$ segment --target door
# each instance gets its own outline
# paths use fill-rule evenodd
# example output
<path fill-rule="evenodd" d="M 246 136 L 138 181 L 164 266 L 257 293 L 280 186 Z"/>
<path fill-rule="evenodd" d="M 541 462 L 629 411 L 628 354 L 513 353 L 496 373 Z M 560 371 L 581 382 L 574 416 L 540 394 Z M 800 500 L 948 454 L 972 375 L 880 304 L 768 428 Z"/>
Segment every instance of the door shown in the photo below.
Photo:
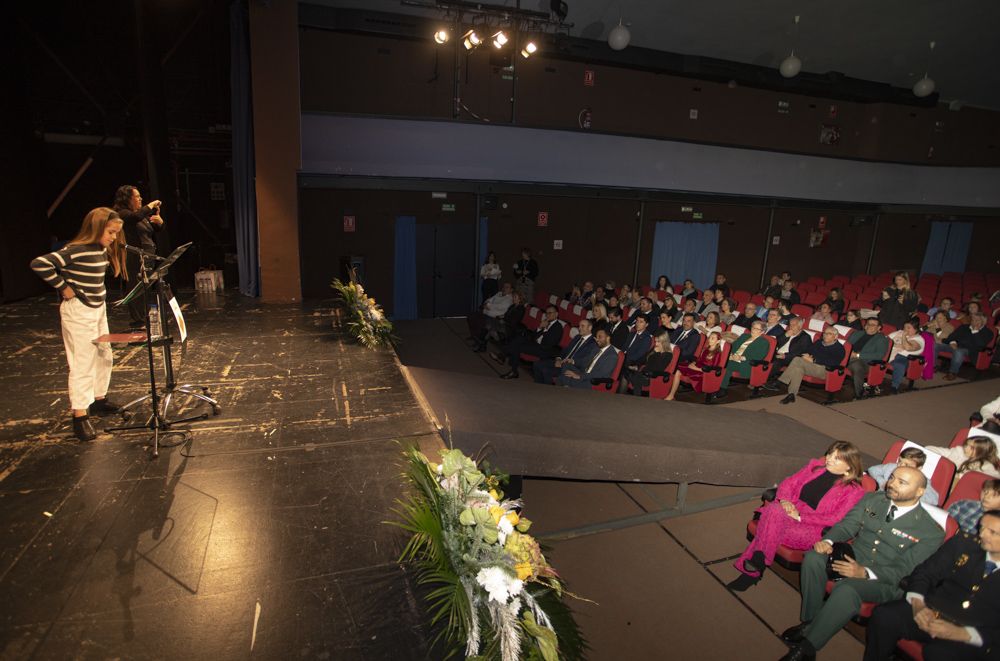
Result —
<path fill-rule="evenodd" d="M 419 317 L 423 318 L 467 315 L 473 308 L 476 283 L 475 244 L 475 229 L 472 225 L 460 224 L 417 224 L 417 296 Z"/>

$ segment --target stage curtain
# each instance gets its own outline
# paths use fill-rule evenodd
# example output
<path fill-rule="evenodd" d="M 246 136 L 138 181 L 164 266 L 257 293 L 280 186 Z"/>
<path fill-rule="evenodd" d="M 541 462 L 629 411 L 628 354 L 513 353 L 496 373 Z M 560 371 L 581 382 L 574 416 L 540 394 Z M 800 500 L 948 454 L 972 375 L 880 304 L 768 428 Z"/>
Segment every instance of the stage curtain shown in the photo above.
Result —
<path fill-rule="evenodd" d="M 397 216 L 395 230 L 395 242 L 393 302 L 392 319 L 397 320 L 416 319 L 418 315 L 417 308 L 417 275 L 416 252 L 416 218 L 412 216 Z"/>
<path fill-rule="evenodd" d="M 698 288 L 703 289 L 714 283 L 718 252 L 719 228 L 718 223 L 670 222 L 656 222 L 649 284 L 654 284 L 659 276 L 665 273 L 678 291 L 684 280 L 690 278 Z M 641 285 L 647 283 L 635 283 Z"/>
<path fill-rule="evenodd" d="M 972 237 L 973 224 L 969 222 L 953 222 L 933 221 L 931 225 L 931 231 L 928 241 L 922 266 L 921 273 L 941 274 L 947 272 L 964 272 Z"/>
<path fill-rule="evenodd" d="M 234 224 L 236 232 L 237 258 L 239 278 L 239 289 L 242 294 L 255 297 L 260 295 L 258 232 L 256 206 L 254 148 L 248 14 L 248 8 L 245 0 L 236 0 L 230 4 L 231 84 Z"/>

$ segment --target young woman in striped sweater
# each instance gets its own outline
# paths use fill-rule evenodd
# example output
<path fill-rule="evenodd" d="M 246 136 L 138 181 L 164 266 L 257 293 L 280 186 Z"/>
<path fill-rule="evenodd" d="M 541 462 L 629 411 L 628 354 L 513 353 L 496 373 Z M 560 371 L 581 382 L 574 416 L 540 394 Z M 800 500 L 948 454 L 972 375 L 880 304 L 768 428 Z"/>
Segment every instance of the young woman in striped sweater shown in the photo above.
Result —
<path fill-rule="evenodd" d="M 105 275 L 110 264 L 118 277 L 124 270 L 124 244 L 120 237 L 123 222 L 111 208 L 99 207 L 88 213 L 77 236 L 61 249 L 34 259 L 31 264 L 32 269 L 61 295 L 60 313 L 62 333 L 69 367 L 69 394 L 73 415 L 73 432 L 80 441 L 90 441 L 97 437 L 87 413 L 97 415 L 117 412 L 119 408 L 106 399 L 113 361 L 111 347 L 106 344 L 95 344 L 94 339 L 108 332 L 106 305 Z"/>

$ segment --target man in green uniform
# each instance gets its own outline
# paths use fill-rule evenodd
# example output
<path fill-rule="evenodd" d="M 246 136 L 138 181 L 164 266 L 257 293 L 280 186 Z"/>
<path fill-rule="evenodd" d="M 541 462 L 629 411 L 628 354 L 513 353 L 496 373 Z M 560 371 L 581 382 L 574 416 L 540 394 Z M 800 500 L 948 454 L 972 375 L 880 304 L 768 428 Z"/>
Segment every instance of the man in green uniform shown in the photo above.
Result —
<path fill-rule="evenodd" d="M 819 649 L 859 612 L 862 602 L 882 603 L 904 597 L 899 581 L 935 552 L 944 539 L 944 530 L 919 503 L 928 480 L 917 468 L 897 467 L 887 482 L 885 491 L 868 494 L 806 554 L 802 564 L 800 579 L 802 601 L 800 617 L 802 623 L 785 631 L 780 637 L 793 648 L 781 661 L 812 661 Z M 853 540 L 854 557 L 832 563 L 833 570 L 841 576 L 824 604 L 828 556 L 833 552 L 833 543 Z"/>

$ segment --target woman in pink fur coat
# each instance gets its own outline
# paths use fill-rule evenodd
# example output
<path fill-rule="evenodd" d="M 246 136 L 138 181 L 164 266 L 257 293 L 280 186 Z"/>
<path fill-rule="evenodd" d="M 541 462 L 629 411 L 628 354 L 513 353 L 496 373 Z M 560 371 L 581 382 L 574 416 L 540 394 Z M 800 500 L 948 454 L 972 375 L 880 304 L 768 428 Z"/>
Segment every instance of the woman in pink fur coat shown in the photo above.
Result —
<path fill-rule="evenodd" d="M 734 590 L 743 591 L 757 583 L 766 567 L 771 565 L 780 544 L 795 549 L 808 550 L 820 539 L 823 531 L 837 523 L 865 494 L 861 484 L 863 473 L 859 450 L 850 442 L 836 441 L 828 448 L 823 458 L 812 460 L 803 468 L 780 483 L 774 500 L 758 510 L 760 516 L 755 537 L 734 564 L 742 574 L 727 586 Z"/>

